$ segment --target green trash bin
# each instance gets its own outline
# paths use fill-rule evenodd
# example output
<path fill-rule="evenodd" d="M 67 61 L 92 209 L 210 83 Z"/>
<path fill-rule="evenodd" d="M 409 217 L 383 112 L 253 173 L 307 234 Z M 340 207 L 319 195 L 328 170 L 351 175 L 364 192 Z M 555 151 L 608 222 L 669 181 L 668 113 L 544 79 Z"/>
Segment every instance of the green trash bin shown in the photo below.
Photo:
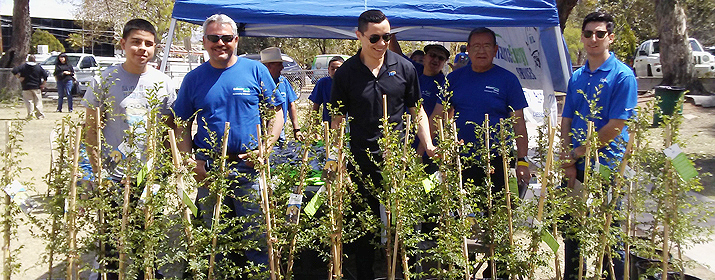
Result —
<path fill-rule="evenodd" d="M 681 87 L 665 86 L 655 86 L 655 96 L 661 98 L 657 105 L 660 109 L 664 115 L 672 116 L 675 112 L 677 103 L 683 96 L 686 90 L 686 89 Z M 657 109 L 654 113 L 653 125 L 658 126 L 661 121 L 660 113 Z M 682 103 L 678 110 L 677 114 L 682 114 L 683 108 Z"/>

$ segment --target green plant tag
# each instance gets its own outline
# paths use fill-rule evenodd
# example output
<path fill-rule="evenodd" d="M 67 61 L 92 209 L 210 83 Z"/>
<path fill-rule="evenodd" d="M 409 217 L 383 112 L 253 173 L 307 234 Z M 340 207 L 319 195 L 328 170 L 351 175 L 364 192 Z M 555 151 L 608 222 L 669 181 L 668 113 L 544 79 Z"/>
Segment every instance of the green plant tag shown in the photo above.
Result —
<path fill-rule="evenodd" d="M 611 173 L 612 175 L 612 171 L 607 165 L 599 164 L 601 163 L 597 161 L 594 167 L 595 171 L 602 176 L 601 177 L 607 180 L 610 179 Z"/>
<path fill-rule="evenodd" d="M 325 199 L 325 195 L 324 194 L 325 190 L 325 186 L 322 186 L 316 193 L 310 201 L 309 201 L 304 210 L 307 215 L 312 217 L 313 216 L 317 213 L 318 208 L 322 205 Z"/>
<path fill-rule="evenodd" d="M 517 179 L 516 177 L 510 177 L 508 181 L 509 186 L 509 190 L 512 195 L 514 194 L 518 195 L 519 194 L 519 190 L 518 186 Z"/>
<path fill-rule="evenodd" d="M 674 144 L 664 150 L 665 155 L 669 158 L 674 168 L 680 176 L 684 181 L 688 181 L 691 179 L 697 177 L 698 173 L 693 164 L 677 144 Z"/>
<path fill-rule="evenodd" d="M 426 178 L 421 181 L 422 185 L 426 193 L 429 193 L 435 186 L 435 182 L 439 182 L 439 177 L 442 177 L 439 175 L 439 171 L 436 172 L 431 174 Z"/>
<path fill-rule="evenodd" d="M 181 190 L 182 194 L 182 201 L 191 211 L 194 216 L 198 216 L 198 209 L 187 193 L 183 190 Z"/>
<path fill-rule="evenodd" d="M 545 228 L 543 228 L 541 232 L 541 239 L 551 248 L 554 253 L 558 253 L 557 252 L 559 248 L 559 245 L 557 241 L 551 233 Z"/>

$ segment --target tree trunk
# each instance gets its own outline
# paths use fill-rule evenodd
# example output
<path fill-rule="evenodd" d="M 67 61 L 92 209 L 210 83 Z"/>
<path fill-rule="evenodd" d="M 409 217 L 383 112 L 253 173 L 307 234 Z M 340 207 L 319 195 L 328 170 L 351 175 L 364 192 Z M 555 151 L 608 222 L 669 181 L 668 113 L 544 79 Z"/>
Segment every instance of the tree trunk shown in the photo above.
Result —
<path fill-rule="evenodd" d="M 570 14 L 574 7 L 578 4 L 578 0 L 557 0 L 556 3 L 559 16 L 559 20 L 562 34 L 564 31 L 564 29 L 566 25 L 567 20 Z"/>
<path fill-rule="evenodd" d="M 12 68 L 24 62 L 29 50 L 29 47 L 31 35 L 31 24 L 29 12 L 29 0 L 14 0 L 14 6 L 12 24 L 12 33 L 10 49 L 6 51 L 5 55 L 0 60 L 0 68 Z"/>
<path fill-rule="evenodd" d="M 692 61 L 692 55 L 689 46 L 686 20 L 687 20 L 681 1 L 677 0 L 656 0 L 655 12 L 657 20 L 657 25 L 660 36 L 660 57 L 663 73 L 662 85 L 678 86 L 685 87 L 693 93 L 705 93 L 706 91 L 696 75 Z"/>

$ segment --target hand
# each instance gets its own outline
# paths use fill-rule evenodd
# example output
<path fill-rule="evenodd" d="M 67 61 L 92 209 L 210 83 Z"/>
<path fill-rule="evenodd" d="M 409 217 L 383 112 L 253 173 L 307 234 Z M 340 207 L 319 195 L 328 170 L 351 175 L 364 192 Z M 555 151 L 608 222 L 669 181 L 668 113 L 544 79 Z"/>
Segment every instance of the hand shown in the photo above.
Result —
<path fill-rule="evenodd" d="M 251 150 L 246 153 L 240 154 L 238 155 L 239 159 L 246 161 L 246 165 L 249 167 L 254 168 L 256 164 L 263 161 L 258 155 L 259 151 L 257 150 Z"/>
<path fill-rule="evenodd" d="M 195 164 L 194 169 L 193 167 L 194 174 L 195 172 L 194 177 L 197 182 L 202 182 L 207 176 L 206 165 L 206 161 L 202 160 L 197 160 L 195 161 L 191 159 L 187 160 L 189 167 L 193 164 Z"/>
<path fill-rule="evenodd" d="M 516 171 L 517 181 L 519 185 L 523 185 L 528 184 L 531 178 L 530 169 L 526 166 L 519 166 L 521 165 L 517 166 Z"/>
<path fill-rule="evenodd" d="M 437 153 L 437 147 L 433 145 L 428 146 L 430 147 L 425 147 L 425 151 L 430 158 L 437 158 L 441 156 Z"/>
<path fill-rule="evenodd" d="M 294 137 L 297 141 L 301 142 L 305 140 L 305 138 L 301 130 L 299 129 L 295 129 L 294 132 Z"/>
<path fill-rule="evenodd" d="M 575 166 L 572 166 L 565 168 L 565 172 L 564 174 L 565 178 L 571 181 L 575 180 L 577 176 L 577 170 Z M 571 185 L 570 183 L 569 185 Z"/>

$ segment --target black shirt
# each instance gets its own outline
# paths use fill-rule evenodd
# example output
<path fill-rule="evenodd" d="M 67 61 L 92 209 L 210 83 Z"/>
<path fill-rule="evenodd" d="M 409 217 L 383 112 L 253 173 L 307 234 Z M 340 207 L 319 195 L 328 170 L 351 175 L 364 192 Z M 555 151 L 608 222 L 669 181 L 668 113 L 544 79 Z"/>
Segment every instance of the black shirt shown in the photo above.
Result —
<path fill-rule="evenodd" d="M 391 51 L 386 51 L 384 61 L 377 77 L 361 62 L 359 49 L 357 54 L 348 59 L 335 73 L 331 93 L 331 104 L 335 109 L 339 102 L 342 106 L 339 110 L 344 115 L 346 114 L 352 118 L 349 123 L 350 129 L 351 149 L 379 151 L 377 141 L 382 134 L 380 119 L 383 115 L 382 102 L 382 95 L 387 94 L 388 106 L 387 107 L 390 123 L 397 123 L 396 129 L 402 130 L 404 125 L 401 116 L 412 107 L 416 107 L 420 98 L 420 92 L 418 74 L 410 61 Z"/>
<path fill-rule="evenodd" d="M 74 70 L 72 66 L 68 64 L 59 64 L 59 60 L 55 66 L 54 76 L 56 77 L 57 82 L 60 82 L 67 81 L 72 78 L 72 77 L 74 73 Z M 72 74 L 68 75 L 64 74 L 64 71 L 68 71 L 72 73 Z"/>
<path fill-rule="evenodd" d="M 41 84 L 47 80 L 48 75 L 46 71 L 38 64 L 32 64 L 24 63 L 12 69 L 13 74 L 18 74 L 25 79 L 21 82 L 23 90 L 28 90 L 39 89 Z"/>

